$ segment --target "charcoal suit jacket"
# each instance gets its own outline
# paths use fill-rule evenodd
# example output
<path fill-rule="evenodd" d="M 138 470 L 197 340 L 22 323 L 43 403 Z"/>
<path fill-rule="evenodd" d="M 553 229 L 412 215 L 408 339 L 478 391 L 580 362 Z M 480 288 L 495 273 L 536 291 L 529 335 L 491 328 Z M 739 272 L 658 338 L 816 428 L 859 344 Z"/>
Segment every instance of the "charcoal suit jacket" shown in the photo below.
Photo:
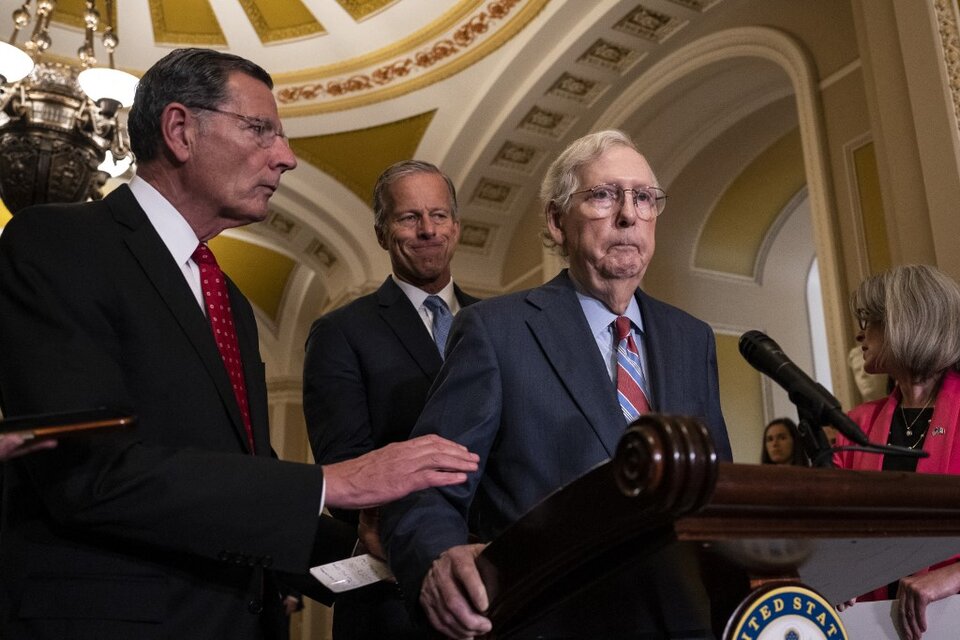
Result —
<path fill-rule="evenodd" d="M 135 428 L 61 441 L 56 448 L 6 463 L 0 558 L 0 636 L 7 638 L 81 637 L 112 638 L 272 638 L 278 634 L 273 571 L 303 572 L 310 564 L 321 496 L 322 472 L 319 466 L 281 462 L 273 458 L 269 442 L 266 386 L 252 307 L 231 281 L 228 285 L 246 381 L 256 454 L 251 456 L 235 397 L 208 323 L 182 273 L 128 188 L 124 185 L 99 202 L 80 205 L 46 205 L 19 212 L 0 235 L 0 399 L 6 417 L 105 406 L 125 410 L 139 418 Z"/>
<path fill-rule="evenodd" d="M 412 435 L 436 433 L 465 445 L 480 456 L 480 469 L 463 485 L 421 491 L 384 508 L 381 526 L 390 563 L 406 593 L 416 594 L 432 561 L 449 547 L 467 543 L 469 533 L 487 542 L 548 495 L 612 456 L 626 425 L 609 372 L 603 362 L 567 272 L 538 288 L 484 301 L 462 311 L 455 319 L 448 345 L 447 358 Z M 731 452 L 719 401 L 715 345 L 712 331 L 705 323 L 638 290 L 636 295 L 643 319 L 652 410 L 659 413 L 688 415 L 702 419 L 710 431 L 721 459 L 730 460 Z M 670 585 L 637 621 L 637 632 L 660 633 L 659 623 L 647 618 L 664 616 L 675 587 L 685 588 L 669 569 L 662 574 Z M 598 629 L 599 619 L 582 602 L 568 610 L 589 629 Z M 681 606 L 675 613 L 680 628 L 687 614 Z"/>

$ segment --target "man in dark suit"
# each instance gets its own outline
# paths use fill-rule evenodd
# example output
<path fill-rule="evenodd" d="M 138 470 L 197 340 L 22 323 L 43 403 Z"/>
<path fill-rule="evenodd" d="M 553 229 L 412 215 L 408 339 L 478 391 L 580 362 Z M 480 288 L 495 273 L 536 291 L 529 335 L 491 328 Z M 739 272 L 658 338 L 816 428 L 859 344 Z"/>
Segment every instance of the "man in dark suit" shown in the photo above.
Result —
<path fill-rule="evenodd" d="M 450 265 L 461 231 L 453 182 L 433 164 L 412 160 L 395 163 L 381 174 L 374 189 L 374 230 L 380 246 L 389 252 L 393 272 L 378 290 L 320 318 L 313 324 L 306 348 L 304 372 L 304 408 L 314 456 L 320 465 L 350 459 L 387 444 L 407 439 L 425 403 L 427 392 L 442 363 L 441 343 L 445 336 L 433 326 L 442 319 L 428 306 L 427 297 L 436 295 L 452 314 L 477 301 L 453 284 Z M 424 631 L 414 629 L 396 584 L 380 583 L 339 595 L 334 610 L 334 639 L 396 640 L 422 637 Z M 376 531 L 377 510 L 361 512 L 365 546 L 376 555 L 382 555 Z M 357 523 L 357 513 L 336 512 L 337 516 Z"/>
<path fill-rule="evenodd" d="M 277 572 L 304 573 L 315 549 L 329 546 L 318 517 L 323 507 L 368 508 L 426 486 L 462 481 L 475 464 L 464 448 L 442 440 L 395 444 L 355 460 L 323 467 L 277 461 L 270 450 L 265 379 L 252 307 L 211 261 L 203 243 L 225 229 L 263 220 L 282 174 L 297 164 L 281 130 L 269 74 L 247 60 L 211 50 L 183 49 L 169 53 L 142 77 L 128 123 L 139 176 L 97 203 L 35 207 L 16 214 L 0 237 L 0 406 L 7 417 L 106 406 L 128 411 L 139 418 L 135 427 L 85 438 L 62 438 L 55 448 L 6 462 L 0 551 L 0 636 L 7 638 L 277 638 L 282 627 Z"/>
<path fill-rule="evenodd" d="M 654 229 L 666 199 L 645 159 L 622 132 L 604 131 L 577 140 L 549 168 L 540 192 L 545 204 L 546 238 L 568 256 L 570 268 L 539 288 L 478 303 L 461 312 L 453 326 L 446 359 L 412 435 L 438 432 L 481 454 L 481 471 L 460 487 L 422 491 L 383 508 L 381 531 L 390 562 L 409 598 L 416 594 L 432 626 L 454 638 L 472 637 L 490 631 L 490 621 L 482 615 L 489 603 L 474 561 L 484 544 L 468 544 L 468 533 L 487 543 L 555 489 L 569 483 L 612 455 L 627 424 L 643 411 L 698 416 L 707 424 L 721 458 L 730 460 L 730 448 L 720 407 L 713 333 L 705 323 L 646 294 L 638 288 L 654 250 Z M 709 637 L 709 613 L 704 588 L 693 575 L 683 549 L 669 541 L 640 565 L 627 566 L 597 587 L 593 597 L 584 597 L 530 632 L 532 638 Z"/>

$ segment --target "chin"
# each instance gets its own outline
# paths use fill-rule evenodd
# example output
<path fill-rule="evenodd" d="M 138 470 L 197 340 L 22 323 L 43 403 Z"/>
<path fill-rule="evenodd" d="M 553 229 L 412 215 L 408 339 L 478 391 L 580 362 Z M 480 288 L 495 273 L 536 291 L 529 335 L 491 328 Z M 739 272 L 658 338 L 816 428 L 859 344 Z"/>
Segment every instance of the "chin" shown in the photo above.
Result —
<path fill-rule="evenodd" d="M 636 265 L 609 265 L 599 270 L 599 272 L 605 279 L 638 279 L 642 278 L 644 271 L 643 267 Z"/>

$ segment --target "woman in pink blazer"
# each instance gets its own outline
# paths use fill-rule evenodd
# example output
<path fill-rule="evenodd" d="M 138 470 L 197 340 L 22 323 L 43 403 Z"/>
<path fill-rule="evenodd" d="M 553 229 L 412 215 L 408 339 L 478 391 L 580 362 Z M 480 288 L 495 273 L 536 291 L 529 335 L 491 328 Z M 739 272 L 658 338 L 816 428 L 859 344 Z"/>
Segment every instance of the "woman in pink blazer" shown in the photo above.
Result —
<path fill-rule="evenodd" d="M 848 414 L 863 430 L 872 442 L 902 446 L 927 451 L 930 457 L 922 459 L 882 456 L 856 451 L 844 451 L 836 454 L 835 461 L 838 467 L 862 470 L 894 470 L 924 473 L 957 474 L 960 470 L 960 285 L 930 265 L 901 266 L 864 280 L 854 294 L 851 302 L 860 327 L 856 338 L 863 352 L 866 372 L 890 375 L 897 385 L 887 398 L 862 404 Z M 919 640 L 926 629 L 925 611 L 928 604 L 960 591 L 960 563 L 954 558 L 861 597 L 859 600 L 897 598 L 899 621 L 905 640 Z M 838 447 L 852 444 L 841 436 L 837 443 Z"/>

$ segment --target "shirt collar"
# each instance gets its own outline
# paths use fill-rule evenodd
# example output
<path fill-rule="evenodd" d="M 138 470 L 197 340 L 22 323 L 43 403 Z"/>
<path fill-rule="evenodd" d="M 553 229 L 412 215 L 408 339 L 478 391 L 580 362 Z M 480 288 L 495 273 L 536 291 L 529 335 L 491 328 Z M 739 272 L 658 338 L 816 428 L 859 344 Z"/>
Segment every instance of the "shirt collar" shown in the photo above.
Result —
<path fill-rule="evenodd" d="M 146 181 L 134 175 L 128 186 L 163 242 L 179 265 L 183 265 L 189 260 L 196 249 L 199 241 L 194 231 L 183 217 L 170 202 Z"/>
<path fill-rule="evenodd" d="M 435 294 L 430 294 L 415 286 L 399 279 L 393 274 L 390 275 L 393 280 L 410 300 L 415 309 L 420 309 L 428 295 L 437 295 L 446 303 L 452 314 L 456 314 L 459 310 L 459 303 L 456 297 L 453 279 L 451 278 L 447 285 Z"/>
<path fill-rule="evenodd" d="M 576 290 L 577 297 L 584 312 L 592 334 L 596 337 L 602 334 L 608 334 L 610 326 L 619 315 L 612 312 L 599 300 Z M 641 334 L 643 333 L 643 324 L 639 306 L 636 297 L 631 297 L 628 307 L 623 315 L 630 319 L 636 331 Z"/>

